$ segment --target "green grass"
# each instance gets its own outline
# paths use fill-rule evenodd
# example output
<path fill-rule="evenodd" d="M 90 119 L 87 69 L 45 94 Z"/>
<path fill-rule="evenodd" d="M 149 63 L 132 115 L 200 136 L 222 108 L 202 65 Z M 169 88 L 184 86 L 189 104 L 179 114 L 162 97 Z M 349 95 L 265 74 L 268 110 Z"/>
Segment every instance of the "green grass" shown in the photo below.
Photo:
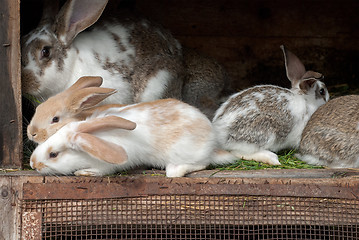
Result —
<path fill-rule="evenodd" d="M 279 161 L 282 164 L 274 166 L 254 161 L 244 160 L 239 159 L 235 163 L 223 166 L 211 166 L 211 169 L 228 170 L 249 170 L 272 169 L 318 169 L 325 168 L 322 166 L 318 166 L 310 165 L 300 160 L 294 156 L 295 152 L 294 150 L 285 150 L 287 151 L 282 151 L 278 153 Z"/>

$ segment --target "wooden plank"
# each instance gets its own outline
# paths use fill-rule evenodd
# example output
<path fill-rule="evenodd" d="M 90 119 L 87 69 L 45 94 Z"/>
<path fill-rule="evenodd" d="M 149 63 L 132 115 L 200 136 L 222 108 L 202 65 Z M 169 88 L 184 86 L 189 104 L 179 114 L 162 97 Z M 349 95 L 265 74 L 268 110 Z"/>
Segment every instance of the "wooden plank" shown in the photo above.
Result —
<path fill-rule="evenodd" d="M 2 174 L 0 177 L 0 227 L 0 239 L 21 239 L 22 221 L 23 216 L 21 214 L 21 202 L 23 198 L 23 183 L 26 182 L 39 183 L 43 181 L 43 177 L 39 176 L 15 176 Z M 28 234 L 34 233 L 36 235 L 35 229 L 29 230 L 28 226 Z M 31 214 L 26 217 L 35 217 Z M 22 238 L 23 239 L 31 239 L 29 238 Z M 38 238 L 32 238 L 35 239 L 40 239 Z"/>
<path fill-rule="evenodd" d="M 188 177 L 217 178 L 248 178 L 279 179 L 277 178 L 286 179 L 308 179 L 309 181 L 313 181 L 310 179 L 327 179 L 336 180 L 342 179 L 359 178 L 359 170 L 353 169 L 277 169 L 255 170 L 244 171 L 236 170 L 232 171 L 228 170 L 223 171 L 214 169 L 216 170 L 206 170 L 194 172 L 189 174 Z"/>
<path fill-rule="evenodd" d="M 144 175 L 133 175 L 122 177 L 66 177 L 62 178 L 56 177 L 46 177 L 44 182 L 40 183 L 24 183 L 24 199 L 93 199 L 112 198 L 135 197 L 151 195 L 236 195 L 269 196 L 308 197 L 350 199 L 359 200 L 359 179 L 353 176 L 345 177 L 345 171 L 337 175 L 338 179 L 332 178 L 336 176 L 331 174 L 331 178 L 297 178 L 285 177 L 270 178 L 267 174 L 267 178 L 254 177 L 250 178 L 242 177 L 233 177 L 234 174 L 220 177 L 195 177 L 169 178 L 162 176 L 153 177 Z M 276 174 L 281 174 L 277 170 Z"/>
<path fill-rule="evenodd" d="M 345 83 L 354 87 L 359 86 L 357 78 L 359 74 L 359 63 L 358 59 L 359 51 L 359 46 L 357 43 L 357 38 L 348 38 L 344 37 L 332 38 L 317 38 L 313 37 L 301 38 L 292 38 L 288 37 L 278 38 L 244 37 L 188 36 L 181 36 L 177 38 L 184 45 L 195 49 L 214 58 L 225 67 L 228 72 L 231 79 L 232 85 L 235 89 L 242 89 L 251 86 L 261 84 L 274 84 L 286 87 L 289 87 L 290 83 L 285 74 L 284 61 L 282 53 L 279 46 L 283 44 L 300 58 L 308 70 L 311 69 L 323 73 L 325 77 L 324 81 L 328 87 L 341 83 Z"/>
<path fill-rule="evenodd" d="M 292 180 L 297 179 L 310 182 L 314 179 L 318 179 L 329 180 L 335 182 L 339 182 L 342 180 L 352 180 L 357 179 L 359 182 L 359 169 L 273 169 L 251 170 L 221 170 L 215 169 L 213 170 L 203 170 L 190 173 L 184 178 L 235 178 L 277 179 L 288 179 Z M 89 181 L 97 182 L 101 181 L 112 182 L 121 176 L 87 177 L 65 176 L 44 176 L 33 170 L 26 170 L 24 171 L 0 172 L 0 178 L 5 177 L 25 177 L 29 179 L 34 178 L 38 178 L 43 179 L 39 182 L 60 182 L 67 183 Z M 126 176 L 130 177 L 145 176 L 149 178 L 158 176 L 165 177 L 165 171 L 156 169 L 148 170 L 138 169 L 128 170 Z"/>
<path fill-rule="evenodd" d="M 13 194 L 11 190 L 11 178 L 9 177 L 1 177 L 0 180 L 0 216 L 2 216 L 0 219 L 0 239 L 19 239 L 15 237 L 15 230 L 16 220 L 15 216 L 14 207 L 12 206 L 14 198 Z"/>
<path fill-rule="evenodd" d="M 270 38 L 275 37 L 338 37 L 338 35 L 351 35 L 358 36 L 357 26 L 358 22 L 357 10 L 359 7 L 359 2 L 355 0 L 345 0 L 341 1 L 331 0 L 311 0 L 293 1 L 279 0 L 275 1 L 257 0 L 233 0 L 219 1 L 197 0 L 188 1 L 184 0 L 159 0 L 155 1 L 137 0 L 135 8 L 139 12 L 159 22 L 171 30 L 175 35 L 184 36 L 230 36 Z"/>
<path fill-rule="evenodd" d="M 353 187 L 337 186 L 329 186 L 317 184 L 292 184 L 288 182 L 281 184 L 268 183 L 260 184 L 253 183 L 247 184 L 242 184 L 240 179 L 223 179 L 223 183 L 221 182 L 215 184 L 199 182 L 193 179 L 187 179 L 186 183 L 175 180 L 171 183 L 164 180 L 156 183 L 152 182 L 147 182 L 140 178 L 129 182 L 125 181 L 119 184 L 114 182 L 112 183 L 93 183 L 89 182 L 79 183 L 24 183 L 24 199 L 29 200 L 42 200 L 71 199 L 69 200 L 120 198 L 136 197 L 152 195 L 194 195 L 198 196 L 209 195 L 232 196 L 236 195 L 241 196 L 265 196 L 288 197 L 301 197 L 347 199 L 351 199 L 355 200 L 359 199 L 359 194 L 358 185 Z M 237 184 L 227 184 L 228 181 L 237 182 Z"/>
<path fill-rule="evenodd" d="M 20 0 L 0 0 L 0 74 L 0 87 L 1 91 L 0 98 L 1 105 L 0 110 L 0 167 L 21 167 L 22 151 L 22 124 L 21 109 L 20 60 Z"/>
<path fill-rule="evenodd" d="M 140 13 L 158 22 L 170 30 L 179 41 L 185 46 L 194 48 L 218 60 L 228 72 L 234 89 L 241 89 L 260 84 L 273 84 L 288 87 L 290 82 L 285 77 L 283 57 L 279 47 L 283 43 L 298 56 L 308 68 L 321 72 L 325 75 L 325 82 L 329 86 L 345 83 L 353 87 L 359 87 L 357 77 L 359 73 L 358 59 L 359 49 L 358 41 L 359 33 L 357 26 L 359 22 L 357 11 L 359 7 L 359 1 L 353 0 L 335 1 L 316 0 L 292 1 L 280 0 L 276 1 L 254 0 L 234 0 L 220 1 L 194 0 L 189 2 L 184 0 L 175 1 L 161 0 L 154 1 L 138 0 L 134 8 Z"/>

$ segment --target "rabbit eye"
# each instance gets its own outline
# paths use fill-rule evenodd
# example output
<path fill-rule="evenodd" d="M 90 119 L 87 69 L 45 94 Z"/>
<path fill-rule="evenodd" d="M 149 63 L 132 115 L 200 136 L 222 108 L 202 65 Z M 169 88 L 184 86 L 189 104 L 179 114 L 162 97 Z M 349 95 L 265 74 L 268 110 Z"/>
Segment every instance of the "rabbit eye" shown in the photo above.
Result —
<path fill-rule="evenodd" d="M 319 92 L 321 95 L 325 95 L 325 92 L 324 88 L 321 88 L 319 91 Z"/>
<path fill-rule="evenodd" d="M 59 117 L 55 116 L 55 118 L 54 116 L 51 123 L 55 123 L 59 122 Z"/>
<path fill-rule="evenodd" d="M 52 158 L 56 158 L 57 157 L 59 153 L 57 152 L 50 152 L 49 157 Z"/>
<path fill-rule="evenodd" d="M 44 47 L 41 51 L 41 58 L 48 58 L 50 55 L 50 48 L 48 47 Z"/>

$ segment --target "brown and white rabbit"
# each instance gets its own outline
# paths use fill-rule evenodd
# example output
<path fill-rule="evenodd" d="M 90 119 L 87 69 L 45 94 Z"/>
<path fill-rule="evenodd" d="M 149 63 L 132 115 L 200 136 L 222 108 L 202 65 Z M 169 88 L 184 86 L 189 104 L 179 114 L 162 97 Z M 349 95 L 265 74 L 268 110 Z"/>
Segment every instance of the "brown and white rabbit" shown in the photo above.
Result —
<path fill-rule="evenodd" d="M 67 0 L 57 15 L 54 9 L 50 10 L 53 1 L 49 1 L 49 8 L 45 9 L 43 19 L 37 28 L 25 36 L 22 40 L 22 73 L 23 91 L 40 98 L 46 99 L 68 88 L 79 78 L 83 76 L 100 76 L 104 79 L 103 86 L 115 89 L 119 92 L 109 97 L 108 102 L 125 104 L 143 101 L 149 101 L 160 98 L 173 97 L 180 98 L 183 81 L 183 61 L 181 45 L 168 31 L 144 19 L 126 17 L 121 21 L 113 18 L 95 23 L 100 17 L 108 1 L 104 0 Z M 51 20 L 50 14 L 54 15 L 55 19 Z"/>
<path fill-rule="evenodd" d="M 114 89 L 104 88 L 100 88 L 102 81 L 102 77 L 92 77 L 88 76 L 86 77 L 82 77 L 74 84 L 69 88 L 62 92 L 50 98 L 46 101 L 42 103 L 37 107 L 33 116 L 27 128 L 27 135 L 29 139 L 37 143 L 43 143 L 48 137 L 52 135 L 63 126 L 70 122 L 84 120 L 96 111 L 101 111 L 113 107 L 120 107 L 125 105 L 117 104 L 110 104 L 98 106 L 96 105 L 116 92 Z"/>
<path fill-rule="evenodd" d="M 99 176 L 142 165 L 166 169 L 166 176 L 171 177 L 180 177 L 190 172 L 205 169 L 210 163 L 221 164 L 233 161 L 236 157 L 225 151 L 218 149 L 216 137 L 211 124 L 207 117 L 196 108 L 178 100 L 172 99 L 162 99 L 157 101 L 134 104 L 118 108 L 111 108 L 100 112 L 83 121 L 73 122 L 68 123 L 36 148 L 31 157 L 30 166 L 42 174 L 51 174 Z"/>
<path fill-rule="evenodd" d="M 239 157 L 249 160 L 254 160 L 273 165 L 279 165 L 278 157 L 274 152 L 288 148 L 294 148 L 298 147 L 303 129 L 310 117 L 317 108 L 329 100 L 329 95 L 324 83 L 320 81 L 324 76 L 319 73 L 311 71 L 306 71 L 304 66 L 298 58 L 292 53 L 281 46 L 284 55 L 287 77 L 291 82 L 292 88 L 288 89 L 277 86 L 267 85 L 263 85 L 257 86 L 244 90 L 233 95 L 217 110 L 213 121 L 213 125 L 216 130 L 218 137 L 223 149 L 227 150 Z"/>
<path fill-rule="evenodd" d="M 324 165 L 333 168 L 359 168 L 359 95 L 349 95 L 336 98 L 331 100 L 327 103 L 319 108 L 311 117 L 303 131 L 302 138 L 299 147 L 299 152 L 296 156 L 307 163 L 317 165 Z"/>
<path fill-rule="evenodd" d="M 226 79 L 221 67 L 213 67 L 215 61 L 198 56 L 183 56 L 181 44 L 168 31 L 150 21 L 119 13 L 117 18 L 96 21 L 100 18 L 108 0 L 68 0 L 58 13 L 54 1 L 48 1 L 48 7 L 44 9 L 43 17 L 38 27 L 22 38 L 22 80 L 23 92 L 34 96 L 43 101 L 69 87 L 79 78 L 83 76 L 100 76 L 104 79 L 103 86 L 118 91 L 107 99 L 106 103 L 127 104 L 171 97 L 183 100 L 193 104 L 206 112 L 210 118 L 216 109 L 212 102 L 218 103 L 217 95 L 222 91 Z M 192 100 L 208 92 L 213 92 L 213 87 L 217 91 L 210 99 L 204 98 L 199 101 Z"/>

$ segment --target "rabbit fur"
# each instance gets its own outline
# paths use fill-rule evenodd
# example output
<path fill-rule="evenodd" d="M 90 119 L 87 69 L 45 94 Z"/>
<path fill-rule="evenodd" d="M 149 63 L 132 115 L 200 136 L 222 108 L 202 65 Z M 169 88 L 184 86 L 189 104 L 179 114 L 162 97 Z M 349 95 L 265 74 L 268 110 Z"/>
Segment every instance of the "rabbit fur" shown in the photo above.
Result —
<path fill-rule="evenodd" d="M 113 104 L 97 105 L 116 92 L 114 89 L 100 87 L 102 83 L 102 78 L 98 76 L 85 76 L 82 77 L 68 89 L 51 97 L 46 101 L 42 103 L 37 107 L 33 116 L 27 128 L 27 135 L 29 139 L 37 143 L 43 143 L 48 137 L 52 135 L 69 122 L 84 120 L 95 112 L 99 112 L 109 108 L 125 106 L 120 104 Z"/>
<path fill-rule="evenodd" d="M 164 99 L 151 102 L 141 103 L 120 107 L 111 108 L 95 113 L 83 121 L 69 122 L 36 148 L 31 157 L 30 166 L 42 174 L 52 174 L 96 176 L 100 176 L 135 167 L 141 165 L 146 165 L 166 169 L 167 177 L 181 177 L 190 172 L 205 169 L 210 163 L 219 164 L 230 162 L 236 159 L 234 155 L 219 149 L 211 123 L 206 116 L 194 107 L 175 99 Z"/>
<path fill-rule="evenodd" d="M 296 156 L 307 163 L 317 165 L 324 165 L 333 168 L 359 168 L 359 162 L 359 96 L 355 95 L 349 95 L 336 98 L 331 100 L 327 103 L 319 108 L 312 116 L 304 129 L 297 154 Z"/>
<path fill-rule="evenodd" d="M 215 129 L 222 148 L 241 158 L 249 160 L 253 160 L 273 165 L 279 165 L 278 157 L 274 152 L 288 148 L 296 148 L 298 146 L 303 129 L 310 117 L 317 108 L 329 100 L 329 95 L 324 83 L 319 80 L 323 78 L 322 74 L 311 71 L 306 71 L 304 66 L 298 58 L 291 52 L 281 46 L 284 55 L 287 77 L 291 82 L 292 88 L 288 89 L 277 86 L 267 85 L 256 86 L 242 91 L 232 95 L 216 112 L 213 121 L 213 125 Z"/>
<path fill-rule="evenodd" d="M 117 14 L 121 17 L 98 20 L 106 7 L 107 1 L 83 0 L 67 0 L 59 12 L 52 1 L 46 2 L 42 19 L 37 28 L 22 38 L 22 80 L 23 92 L 34 96 L 43 101 L 54 95 L 67 89 L 78 79 L 83 76 L 101 76 L 104 80 L 103 87 L 116 89 L 118 92 L 106 99 L 105 103 L 126 104 L 149 101 L 164 98 L 176 98 L 191 103 L 205 112 L 210 119 L 219 104 L 219 96 L 227 82 L 227 77 L 223 69 L 212 59 L 193 54 L 184 56 L 181 44 L 166 30 L 154 23 L 144 19 L 124 14 Z M 216 85 L 216 93 L 197 100 L 193 100 L 196 96 L 200 96 L 212 89 L 212 84 Z M 183 94 L 181 88 L 185 89 Z M 199 72 L 203 74 L 193 74 Z"/>

